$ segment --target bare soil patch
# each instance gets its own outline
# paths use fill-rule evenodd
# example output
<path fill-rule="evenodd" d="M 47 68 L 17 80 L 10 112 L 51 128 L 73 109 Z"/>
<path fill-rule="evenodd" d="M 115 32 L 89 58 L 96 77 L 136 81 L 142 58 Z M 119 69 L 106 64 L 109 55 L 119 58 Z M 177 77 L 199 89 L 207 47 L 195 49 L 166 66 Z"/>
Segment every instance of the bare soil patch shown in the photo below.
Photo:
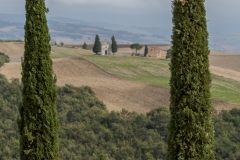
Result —
<path fill-rule="evenodd" d="M 54 71 L 57 76 L 57 85 L 62 86 L 66 84 L 71 84 L 75 86 L 90 86 L 94 91 L 99 99 L 104 102 L 109 110 L 121 111 L 124 107 L 130 111 L 136 111 L 141 113 L 145 113 L 158 106 L 168 106 L 170 94 L 169 93 L 169 89 L 157 86 L 140 83 L 137 83 L 121 79 L 117 77 L 106 72 L 95 65 L 83 59 L 79 58 L 62 58 L 53 60 Z M 20 62 L 19 62 L 5 64 L 0 70 L 0 73 L 3 74 L 10 80 L 13 78 L 21 78 L 21 66 Z"/>
<path fill-rule="evenodd" d="M 22 42 L 1 42 L 0 45 L 0 52 L 2 52 L 9 56 L 10 60 L 10 62 L 21 62 L 21 57 L 23 56 L 24 52 L 24 43 Z"/>
<path fill-rule="evenodd" d="M 234 54 L 236 55 L 230 54 L 225 54 L 223 55 L 210 55 L 209 59 L 210 61 L 210 65 L 213 66 L 221 68 L 230 70 L 240 72 L 240 55 Z"/>
<path fill-rule="evenodd" d="M 226 69 L 219 67 L 214 66 L 210 66 L 210 72 L 215 75 L 226 78 L 231 79 L 237 81 L 239 81 L 240 83 L 240 72 L 235 71 L 227 69 Z"/>

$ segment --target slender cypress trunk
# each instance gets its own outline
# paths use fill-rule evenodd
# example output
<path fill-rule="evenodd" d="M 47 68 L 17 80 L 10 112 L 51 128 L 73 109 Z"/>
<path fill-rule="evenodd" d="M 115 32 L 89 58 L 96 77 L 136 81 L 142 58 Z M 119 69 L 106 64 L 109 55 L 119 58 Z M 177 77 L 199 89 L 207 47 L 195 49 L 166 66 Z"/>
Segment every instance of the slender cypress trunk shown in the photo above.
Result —
<path fill-rule="evenodd" d="M 22 101 L 19 108 L 20 116 L 18 120 L 18 124 L 20 136 L 20 154 L 21 160 L 41 160 L 46 159 L 51 160 L 55 160 L 59 159 L 58 129 L 59 128 L 56 107 L 55 103 L 56 101 L 56 79 L 53 74 L 52 61 L 50 57 L 51 46 L 50 45 L 50 37 L 45 13 L 49 10 L 45 6 L 45 0 L 26 0 L 26 6 L 25 4 L 26 13 L 25 36 L 25 45 L 24 60 L 22 63 L 22 82 L 23 86 L 22 93 Z"/>
<path fill-rule="evenodd" d="M 212 107 L 210 91 L 211 79 L 209 68 L 209 61 L 208 57 L 209 53 L 208 42 L 208 35 L 206 21 L 206 13 L 204 5 L 204 0 L 173 0 L 173 25 L 172 45 L 173 43 L 170 71 L 171 69 L 171 75 L 170 84 L 171 88 L 170 109 L 171 114 L 169 130 L 170 132 L 168 139 L 168 153 L 167 160 L 185 160 L 189 159 L 200 160 L 213 160 L 214 158 L 213 144 L 214 140 L 213 132 L 212 115 L 211 117 Z"/>

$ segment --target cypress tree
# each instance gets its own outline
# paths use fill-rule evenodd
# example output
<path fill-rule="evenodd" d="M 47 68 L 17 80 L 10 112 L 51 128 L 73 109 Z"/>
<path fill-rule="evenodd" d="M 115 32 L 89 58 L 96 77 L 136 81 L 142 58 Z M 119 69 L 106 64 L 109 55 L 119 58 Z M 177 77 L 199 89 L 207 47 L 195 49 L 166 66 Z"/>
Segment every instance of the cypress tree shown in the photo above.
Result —
<path fill-rule="evenodd" d="M 206 13 L 204 5 L 204 0 L 173 0 L 173 18 L 172 53 L 170 69 L 171 73 L 170 85 L 171 89 L 170 108 L 171 115 L 169 129 L 170 133 L 168 139 L 168 153 L 167 160 L 186 160 L 190 159 L 213 160 L 214 158 L 213 144 L 214 140 L 212 118 L 211 114 L 212 110 L 212 107 L 210 91 L 211 79 L 209 69 L 209 60 L 208 35 L 206 21 Z"/>
<path fill-rule="evenodd" d="M 111 41 L 112 39 L 112 44 L 111 49 L 113 54 L 117 52 L 117 44 L 114 36 L 112 36 Z"/>
<path fill-rule="evenodd" d="M 93 52 L 97 54 L 99 53 L 97 52 L 101 52 L 101 43 L 98 35 L 96 35 L 95 40 L 94 47 L 93 48 Z"/>
<path fill-rule="evenodd" d="M 45 13 L 49 11 L 45 6 L 45 0 L 26 0 L 25 8 L 26 10 L 25 37 L 25 45 L 24 60 L 22 63 L 22 82 L 23 86 L 22 93 L 22 101 L 19 108 L 20 116 L 18 120 L 18 125 L 20 136 L 20 160 L 41 160 L 46 159 L 51 160 L 55 160 L 59 159 L 58 129 L 59 126 L 57 117 L 56 104 L 56 85 L 55 87 L 56 79 L 53 75 L 52 61 L 50 57 L 51 46 L 50 45 L 50 37 Z"/>
<path fill-rule="evenodd" d="M 82 47 L 82 49 L 87 49 L 87 45 L 85 41 Z"/>
<path fill-rule="evenodd" d="M 148 53 L 148 47 L 149 46 L 145 45 L 144 53 L 144 57 L 146 57 Z"/>

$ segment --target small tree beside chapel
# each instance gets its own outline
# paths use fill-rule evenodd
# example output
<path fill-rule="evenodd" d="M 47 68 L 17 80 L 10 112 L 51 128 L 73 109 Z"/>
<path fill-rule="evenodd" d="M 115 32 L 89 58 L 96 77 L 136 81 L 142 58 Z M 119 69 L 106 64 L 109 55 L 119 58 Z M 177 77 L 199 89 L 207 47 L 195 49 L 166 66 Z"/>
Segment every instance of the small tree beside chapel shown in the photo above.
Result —
<path fill-rule="evenodd" d="M 113 54 L 117 52 L 117 44 L 114 36 L 113 35 L 111 39 L 112 41 L 111 50 Z"/>
<path fill-rule="evenodd" d="M 142 45 L 138 43 L 134 43 L 130 45 L 131 50 L 132 49 L 135 49 L 137 55 L 137 50 L 138 50 L 142 49 Z"/>

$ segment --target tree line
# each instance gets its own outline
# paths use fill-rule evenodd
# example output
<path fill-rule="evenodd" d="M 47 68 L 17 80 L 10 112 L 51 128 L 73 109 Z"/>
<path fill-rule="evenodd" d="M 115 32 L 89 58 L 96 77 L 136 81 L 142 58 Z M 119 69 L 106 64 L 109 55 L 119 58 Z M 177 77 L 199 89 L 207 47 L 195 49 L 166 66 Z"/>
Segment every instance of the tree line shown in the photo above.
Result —
<path fill-rule="evenodd" d="M 170 117 L 170 113 L 168 107 L 159 107 L 150 111 L 145 114 L 139 114 L 135 112 L 130 112 L 124 109 L 120 112 L 109 112 L 104 104 L 97 99 L 91 88 L 87 87 L 76 87 L 69 85 L 62 87 L 57 87 L 57 97 L 56 106 L 60 125 L 59 132 L 59 158 L 63 160 L 74 160 L 85 159 L 98 160 L 102 157 L 107 160 L 138 159 L 147 160 L 166 159 L 167 153 L 167 138 L 169 134 L 168 127 Z M 16 120 L 19 115 L 18 110 L 18 106 L 21 99 L 21 93 L 22 85 L 18 79 L 13 79 L 11 83 L 2 75 L 0 75 L 0 137 L 1 141 L 0 148 L 0 159 L 20 160 L 19 141 L 20 136 L 17 129 L 17 124 Z M 240 109 L 233 109 L 229 111 L 223 111 L 218 114 L 214 110 L 213 115 L 213 123 L 215 127 L 215 158 L 219 160 L 236 159 L 240 159 L 240 140 L 239 136 L 240 128 Z"/>

